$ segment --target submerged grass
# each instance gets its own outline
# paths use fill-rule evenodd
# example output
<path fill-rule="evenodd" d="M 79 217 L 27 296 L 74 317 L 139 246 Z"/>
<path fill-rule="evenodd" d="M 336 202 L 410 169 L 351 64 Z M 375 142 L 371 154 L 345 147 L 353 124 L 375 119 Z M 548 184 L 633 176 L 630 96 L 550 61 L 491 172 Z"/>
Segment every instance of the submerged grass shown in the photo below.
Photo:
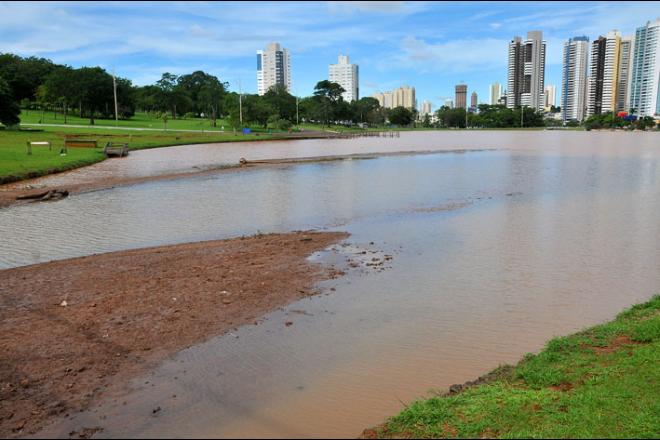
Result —
<path fill-rule="evenodd" d="M 660 295 L 656 295 L 649 302 L 635 306 L 620 314 L 615 320 L 566 337 L 555 338 L 548 343 L 544 350 L 535 355 L 529 354 L 514 367 L 497 369 L 484 383 L 465 388 L 462 392 L 415 402 L 380 427 L 365 431 L 366 437 L 396 438 L 660 438 Z"/>

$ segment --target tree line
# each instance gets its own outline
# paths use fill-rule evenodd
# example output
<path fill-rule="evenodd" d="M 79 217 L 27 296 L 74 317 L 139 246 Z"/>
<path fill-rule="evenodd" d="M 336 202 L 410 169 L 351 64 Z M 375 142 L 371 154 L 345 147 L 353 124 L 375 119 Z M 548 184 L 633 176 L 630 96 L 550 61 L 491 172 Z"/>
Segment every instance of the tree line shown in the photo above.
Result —
<path fill-rule="evenodd" d="M 101 67 L 88 67 L 74 68 L 37 57 L 22 57 L 12 54 L 0 54 L 0 122 L 6 126 L 17 126 L 20 122 L 20 109 L 36 108 L 52 110 L 62 114 L 66 124 L 68 114 L 75 113 L 93 124 L 96 118 L 115 118 L 114 93 L 116 84 L 118 118 L 130 119 L 138 110 L 164 120 L 181 118 L 207 118 L 211 126 L 217 126 L 217 119 L 226 120 L 232 128 L 255 127 L 287 130 L 300 122 L 309 122 L 323 125 L 398 126 L 419 126 L 431 128 L 496 128 L 539 127 L 562 124 L 558 121 L 545 118 L 543 113 L 531 107 L 510 109 L 502 105 L 479 105 L 477 112 L 443 106 L 432 116 L 427 114 L 420 118 L 416 110 L 400 107 L 390 109 L 381 107 L 375 98 L 366 97 L 350 102 L 345 101 L 342 96 L 344 90 L 339 84 L 324 80 L 317 83 L 311 96 L 300 98 L 291 95 L 284 86 L 274 86 L 262 96 L 254 94 L 239 94 L 229 91 L 229 83 L 201 70 L 179 76 L 166 71 L 153 85 L 135 86 L 128 78 L 114 77 Z M 628 126 L 640 128 L 653 127 L 652 117 L 633 121 L 610 114 L 592 116 L 582 124 L 587 128 L 611 128 Z"/>

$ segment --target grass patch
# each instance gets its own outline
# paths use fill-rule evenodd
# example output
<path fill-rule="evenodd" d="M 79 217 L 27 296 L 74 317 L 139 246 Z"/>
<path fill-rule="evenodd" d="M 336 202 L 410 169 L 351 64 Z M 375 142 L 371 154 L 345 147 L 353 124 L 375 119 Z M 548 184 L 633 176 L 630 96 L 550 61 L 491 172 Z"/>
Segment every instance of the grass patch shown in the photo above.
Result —
<path fill-rule="evenodd" d="M 385 438 L 582 438 L 660 438 L 660 294 L 646 303 L 635 306 L 620 314 L 615 320 L 566 337 L 554 338 L 539 354 L 529 354 L 514 367 L 502 370 L 485 383 L 464 389 L 461 393 L 416 402 L 378 428 L 365 432 L 366 436 Z"/>

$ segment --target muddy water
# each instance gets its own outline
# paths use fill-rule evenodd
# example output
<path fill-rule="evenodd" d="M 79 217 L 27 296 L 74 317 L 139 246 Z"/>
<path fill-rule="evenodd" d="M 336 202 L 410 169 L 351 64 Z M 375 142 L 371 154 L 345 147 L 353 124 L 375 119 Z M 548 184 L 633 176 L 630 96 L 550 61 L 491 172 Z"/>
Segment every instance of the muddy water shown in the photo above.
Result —
<path fill-rule="evenodd" d="M 36 186 L 44 185 L 59 186 L 78 184 L 87 184 L 114 178 L 135 178 L 176 173 L 190 173 L 237 164 L 242 156 L 249 160 L 316 157 L 320 156 L 421 151 L 440 151 L 481 148 L 558 152 L 565 155 L 585 155 L 596 151 L 600 154 L 621 155 L 638 154 L 640 150 L 629 148 L 633 145 L 642 149 L 657 144 L 658 133 L 647 133 L 552 131 L 451 131 L 402 132 L 398 138 L 319 139 L 287 141 L 238 142 L 217 144 L 204 144 L 145 150 L 131 152 L 129 160 L 108 160 L 91 166 L 65 173 L 5 186 L 4 188 L 22 188 L 27 185 Z"/>
<path fill-rule="evenodd" d="M 660 290 L 660 152 L 650 138 L 639 136 L 634 144 L 611 143 L 600 149 L 597 144 L 563 145 L 539 152 L 522 145 L 512 150 L 383 158 L 335 163 L 299 165 L 144 184 L 85 194 L 56 203 L 16 207 L 0 211 L 1 261 L 4 267 L 115 249 L 310 227 L 349 230 L 348 247 L 338 246 L 314 257 L 339 264 L 360 250 L 381 251 L 395 256 L 385 272 L 355 269 L 345 277 L 322 284 L 326 294 L 303 300 L 268 315 L 264 321 L 183 351 L 151 373 L 132 382 L 130 391 L 47 429 L 42 435 L 67 436 L 70 431 L 84 427 L 103 426 L 100 436 L 249 437 L 355 437 L 362 430 L 401 410 L 402 403 L 484 373 L 501 363 L 516 361 L 525 352 L 538 350 L 548 338 L 609 319 L 624 307 L 646 299 Z"/>

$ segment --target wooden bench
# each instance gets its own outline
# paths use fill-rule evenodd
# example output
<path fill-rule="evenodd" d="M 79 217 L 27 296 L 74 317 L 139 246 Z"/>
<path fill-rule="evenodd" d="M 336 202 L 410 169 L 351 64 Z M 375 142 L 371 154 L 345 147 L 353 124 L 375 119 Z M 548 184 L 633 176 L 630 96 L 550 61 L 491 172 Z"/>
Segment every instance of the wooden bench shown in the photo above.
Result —
<path fill-rule="evenodd" d="M 49 150 L 52 150 L 52 147 L 51 142 L 47 141 L 43 141 L 35 142 L 27 141 L 27 154 L 30 155 L 32 154 L 32 147 L 35 146 L 48 146 Z"/>
<path fill-rule="evenodd" d="M 90 147 L 97 148 L 98 144 L 97 140 L 88 139 L 70 138 L 65 137 L 64 144 L 65 147 Z"/>
<path fill-rule="evenodd" d="M 129 152 L 129 148 L 127 143 L 117 144 L 108 141 L 104 148 L 104 152 L 107 157 L 122 157 L 127 156 Z"/>

